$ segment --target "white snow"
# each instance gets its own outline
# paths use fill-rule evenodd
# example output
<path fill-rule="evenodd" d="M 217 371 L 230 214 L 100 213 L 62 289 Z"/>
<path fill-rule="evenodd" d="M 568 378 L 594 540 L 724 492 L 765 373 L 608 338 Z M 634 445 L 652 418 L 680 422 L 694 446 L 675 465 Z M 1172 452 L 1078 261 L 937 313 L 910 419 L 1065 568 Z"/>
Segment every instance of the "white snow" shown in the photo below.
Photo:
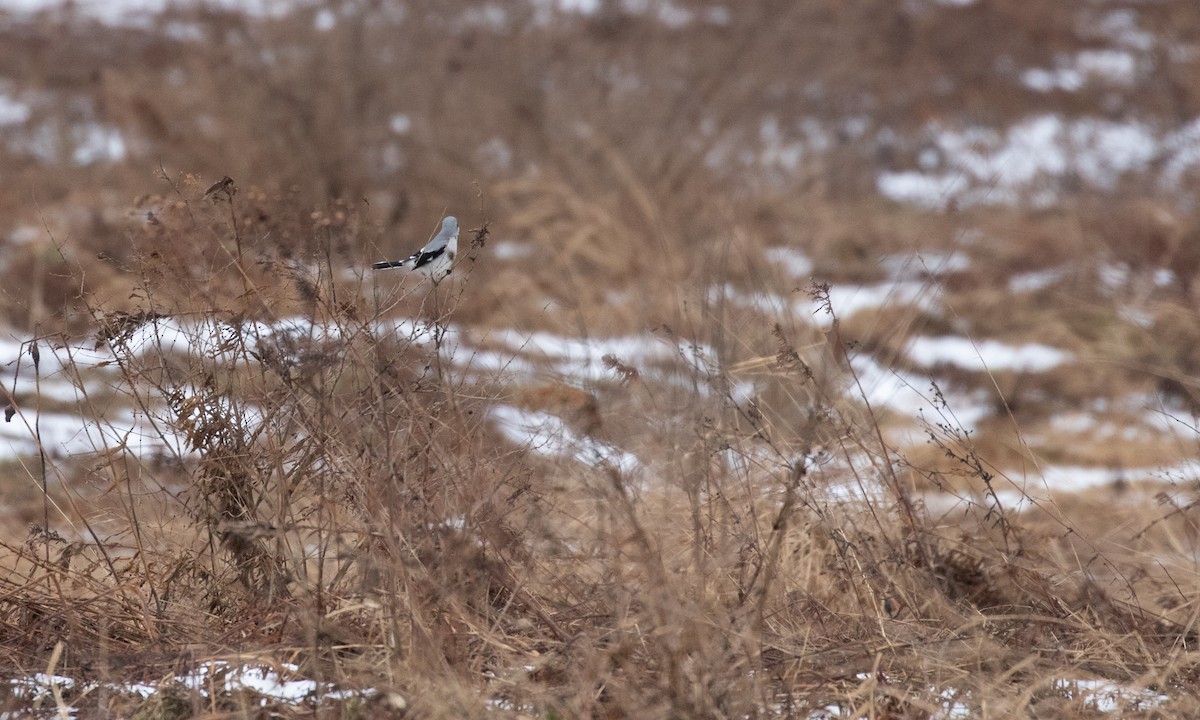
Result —
<path fill-rule="evenodd" d="M 409 133 L 412 128 L 412 121 L 410 116 L 405 113 L 396 113 L 389 120 L 389 128 L 395 135 L 405 135 Z"/>
<path fill-rule="evenodd" d="M 923 336 L 911 339 L 907 347 L 908 356 L 916 363 L 924 367 L 931 368 L 941 365 L 950 365 L 971 371 L 985 371 L 1011 370 L 1021 372 L 1042 372 L 1071 361 L 1073 354 L 1052 347 L 1035 343 L 1012 345 L 993 340 L 972 341 L 968 338 L 953 336 L 930 337 Z"/>
<path fill-rule="evenodd" d="M 83 455 L 124 447 L 141 456 L 164 452 L 181 455 L 189 453 L 184 440 L 163 418 L 171 414 L 166 408 L 153 408 L 154 418 L 127 408 L 122 401 L 96 404 L 96 399 L 111 390 L 128 397 L 130 392 L 119 371 L 118 355 L 105 346 L 97 350 L 90 340 L 67 345 L 38 342 L 40 360 L 36 375 L 27 343 L 11 333 L 0 333 L 0 380 L 6 393 L 12 393 L 18 401 L 17 413 L 7 422 L 0 422 L 0 458 L 36 455 L 39 442 L 51 458 Z M 221 362 L 234 361 L 241 351 L 235 327 L 215 320 L 183 323 L 167 318 L 146 323 L 130 334 L 120 354 L 138 357 L 153 352 L 188 354 Z M 247 350 L 258 349 L 262 342 L 289 335 L 321 341 L 337 337 L 342 330 L 334 326 L 316 325 L 302 318 L 286 318 L 274 323 L 246 323 L 240 328 Z M 402 318 L 376 323 L 376 333 L 394 333 L 418 346 L 432 343 L 432 329 L 426 324 Z M 505 367 L 528 369 L 518 358 L 508 362 L 487 354 L 466 354 L 466 365 L 476 371 L 496 372 Z M 252 427 L 262 422 L 261 410 L 248 406 L 226 409 Z M 451 327 L 444 334 L 442 352 L 451 359 L 458 348 L 456 331 Z M 76 406 L 76 413 L 69 410 L 38 411 L 47 401 Z"/>
<path fill-rule="evenodd" d="M 499 260 L 515 260 L 531 257 L 535 252 L 536 248 L 532 243 L 512 241 L 501 241 L 491 246 L 491 252 L 492 256 Z"/>
<path fill-rule="evenodd" d="M 1074 56 L 1062 56 L 1057 59 L 1055 68 L 1032 68 L 1022 73 L 1022 83 L 1027 87 L 1039 92 L 1063 91 L 1068 92 L 1078 91 L 1091 81 L 1101 81 L 1112 85 L 1129 86 L 1137 81 L 1137 58 L 1131 53 L 1124 50 L 1107 49 L 1082 51 Z"/>
<path fill-rule="evenodd" d="M 848 285 L 842 284 L 832 285 L 829 290 L 830 306 L 838 318 L 845 319 L 861 310 L 892 305 L 911 305 L 921 310 L 932 311 L 937 306 L 935 289 L 928 283 L 921 281 L 890 281 L 874 285 Z M 833 318 L 822 310 L 818 310 L 810 316 L 819 326 L 831 326 Z M 810 307 L 814 304 L 806 298 L 805 305 Z"/>
<path fill-rule="evenodd" d="M 110 162 L 118 162 L 126 157 L 127 148 L 124 136 L 116 127 L 88 119 L 76 119 L 66 120 L 60 116 L 55 120 L 36 124 L 27 130 L 7 139 L 7 143 L 15 152 L 28 154 L 50 164 L 66 161 L 81 166 Z M 90 110 L 80 110 L 81 115 L 88 115 Z"/>
<path fill-rule="evenodd" d="M 1054 69 L 1032 68 L 1023 72 L 1021 76 L 1022 83 L 1027 87 L 1033 90 L 1044 93 L 1059 90 L 1069 92 L 1079 90 L 1085 83 L 1085 76 L 1079 69 L 1072 67 L 1061 67 Z"/>
<path fill-rule="evenodd" d="M 0 126 L 24 123 L 29 118 L 31 111 L 27 104 L 20 102 L 5 94 L 0 94 Z"/>
<path fill-rule="evenodd" d="M 165 421 L 153 426 L 152 419 L 123 408 L 92 408 L 87 398 L 115 391 L 119 396 L 130 394 L 119 371 L 118 356 L 140 357 L 149 353 L 184 354 L 220 363 L 242 362 L 243 354 L 259 350 L 266 344 L 276 344 L 284 352 L 294 345 L 301 352 L 308 342 L 339 341 L 349 329 L 293 316 L 272 322 L 248 322 L 236 327 L 215 319 L 187 323 L 167 318 L 144 323 L 121 341 L 118 355 L 107 347 L 95 349 L 89 340 L 61 347 L 39 342 L 40 366 L 35 377 L 28 347 L 15 334 L 0 334 L 0 374 L 5 388 L 18 396 L 20 411 L 10 423 L 0 423 L 0 457 L 33 455 L 38 449 L 33 426 L 38 420 L 42 445 L 53 458 L 86 454 L 124 446 L 135 452 L 187 454 L 184 442 Z M 544 374 L 583 383 L 615 379 L 603 360 L 607 354 L 638 367 L 644 374 L 690 390 L 708 391 L 707 385 L 691 382 L 694 373 L 706 377 L 717 370 L 712 348 L 682 340 L 664 338 L 649 334 L 611 338 L 579 339 L 542 332 L 527 334 L 513 330 L 485 333 L 472 344 L 456 326 L 439 329 L 425 322 L 401 317 L 378 320 L 370 329 L 379 337 L 396 339 L 431 351 L 440 333 L 438 349 L 450 369 L 468 378 L 505 382 L 522 381 Z M 263 422 L 260 410 L 252 407 L 231 408 L 230 413 L 253 425 Z M 50 400 L 78 406 L 78 413 L 60 410 L 38 413 L 39 404 Z M 527 433 L 533 425 L 544 427 L 558 420 L 517 421 L 508 425 Z M 583 445 L 579 452 L 601 458 L 607 451 Z M 628 467 L 630 457 L 614 455 L 620 467 Z"/>
<path fill-rule="evenodd" d="M 932 122 L 924 131 L 943 159 L 941 168 L 921 170 L 898 170 L 882 172 L 877 177 L 877 190 L 891 199 L 932 208 L 943 207 L 950 198 L 961 204 L 1010 204 L 1024 200 L 1035 205 L 1045 205 L 1055 200 L 1054 183 L 1072 172 L 1094 187 L 1112 189 L 1121 174 L 1145 169 L 1157 155 L 1162 141 L 1148 125 L 1138 122 L 1118 122 L 1095 118 L 1077 118 L 1068 120 L 1053 114 L 1034 115 L 1003 129 L 978 126 L 956 129 Z"/>
<path fill-rule="evenodd" d="M 1112 713 L 1135 707 L 1142 711 L 1149 710 L 1170 700 L 1170 696 L 1145 688 L 1138 688 L 1116 683 L 1102 678 L 1090 679 L 1060 679 L 1054 681 L 1054 687 L 1065 694 L 1083 699 L 1088 707 L 1100 713 Z"/>
<path fill-rule="evenodd" d="M 1157 39 L 1154 34 L 1141 28 L 1138 23 L 1137 11 L 1133 9 L 1123 8 L 1109 11 L 1098 20 L 1082 28 L 1081 31 L 1094 33 L 1098 38 L 1106 39 L 1119 47 L 1144 52 L 1153 49 Z"/>
<path fill-rule="evenodd" d="M 641 463 L 636 456 L 607 443 L 575 433 L 558 417 L 548 413 L 524 410 L 508 405 L 499 404 L 489 409 L 488 416 L 499 430 L 512 442 L 544 456 L 570 458 L 586 465 L 608 464 L 627 475 L 641 469 Z"/>
<path fill-rule="evenodd" d="M 1161 140 L 1162 153 L 1166 160 L 1160 178 L 1160 184 L 1165 188 L 1178 188 L 1183 181 L 1184 174 L 1200 165 L 1200 117 L 1184 124 Z"/>
<path fill-rule="evenodd" d="M 156 684 L 136 683 L 84 683 L 67 676 L 38 673 L 8 682 L 13 695 L 29 699 L 44 698 L 42 704 L 53 703 L 46 696 L 51 694 L 53 688 L 77 690 L 71 694 L 82 698 L 101 686 L 109 691 L 133 693 L 147 698 L 176 683 L 197 692 L 204 697 L 209 697 L 214 691 L 222 694 L 249 690 L 261 696 L 260 704 L 264 705 L 270 700 L 297 703 L 319 695 L 333 699 L 341 699 L 353 695 L 372 695 L 375 691 L 342 691 L 329 684 L 322 685 L 299 675 L 299 667 L 290 663 L 280 663 L 272 666 L 256 665 L 237 665 L 223 661 L 215 661 L 202 664 L 191 672 L 177 676 L 167 676 Z M 65 709 L 73 715 L 76 710 L 68 704 Z"/>
<path fill-rule="evenodd" d="M 284 664 L 280 667 L 287 675 L 282 675 L 273 668 L 248 666 L 234 667 L 222 661 L 200 666 L 195 672 L 176 678 L 183 685 L 206 694 L 213 689 L 213 682 L 219 683 L 218 691 L 235 692 L 242 689 L 249 689 L 267 698 L 285 701 L 297 701 L 316 694 L 318 687 L 316 682 L 308 679 L 297 679 L 293 677 L 299 670 L 296 665 Z"/>
<path fill-rule="evenodd" d="M 327 8 L 323 8 L 318 12 L 314 18 L 314 29 L 322 32 L 326 32 L 334 28 L 337 24 L 337 14 Z"/>
<path fill-rule="evenodd" d="M 786 272 L 794 278 L 807 279 L 812 273 L 814 268 L 812 260 L 806 253 L 799 249 L 785 246 L 770 247 L 764 251 L 765 259 L 780 266 Z"/>
<path fill-rule="evenodd" d="M 581 381 L 612 380 L 612 371 L 605 366 L 604 357 L 610 355 L 624 362 L 633 364 L 645 371 L 653 371 L 653 365 L 681 362 L 697 370 L 706 371 L 715 363 L 715 356 L 711 348 L 683 340 L 670 340 L 649 334 L 618 337 L 583 339 L 543 332 L 523 333 L 515 330 L 508 329 L 490 332 L 480 339 L 501 343 L 514 353 L 519 353 L 528 359 L 545 362 L 559 375 Z"/>
<path fill-rule="evenodd" d="M 935 173 L 912 170 L 910 171 L 884 171 L 877 176 L 877 188 L 882 195 L 896 201 L 920 206 L 929 209 L 937 209 L 942 207 L 951 199 L 958 200 L 969 193 L 970 183 L 968 176 L 962 171 Z M 975 202 L 982 202 L 985 198 L 980 196 Z"/>
<path fill-rule="evenodd" d="M 874 410 L 887 409 L 911 420 L 926 417 L 934 421 L 949 420 L 966 429 L 971 429 L 992 412 L 984 399 L 942 389 L 942 399 L 945 403 L 945 408 L 940 407 L 932 386 L 934 382 L 928 377 L 886 368 L 867 355 L 856 355 L 850 360 L 858 383 L 848 382 L 845 391 L 853 396 L 858 396 L 860 384 L 862 395 Z"/>
<path fill-rule="evenodd" d="M 1016 512 L 1025 511 L 1036 505 L 1053 502 L 1054 496 L 1080 493 L 1112 485 L 1121 481 L 1136 483 L 1153 482 L 1146 489 L 1147 495 L 1156 495 L 1161 492 L 1162 482 L 1176 482 L 1191 487 L 1195 482 L 1198 469 L 1195 463 L 1185 462 L 1173 467 L 1136 467 L 1132 468 L 1056 465 L 1050 464 L 1005 470 L 993 483 L 1001 505 L 1007 510 Z M 989 503 L 977 497 L 960 496 L 944 493 L 926 495 L 926 503 L 940 512 L 953 512 L 965 503 Z"/>
<path fill-rule="evenodd" d="M 161 12 L 174 5 L 187 4 L 189 0 L 72 0 L 69 4 L 61 0 L 0 0 L 0 9 L 16 14 L 31 14 L 41 12 L 68 11 L 82 17 L 96 20 L 109 25 L 122 25 L 141 26 L 146 24 L 148 17 Z M 236 10 L 263 17 L 278 17 L 290 11 L 300 4 L 300 0 L 202 0 L 207 5 Z M 200 0 L 192 0 L 194 4 L 199 4 Z"/>
<path fill-rule="evenodd" d="M 1024 293 L 1035 292 L 1051 286 L 1063 280 L 1067 275 L 1068 269 L 1060 266 L 1041 270 L 1033 271 L 1012 276 L 1009 280 L 1008 287 L 1011 293 Z"/>

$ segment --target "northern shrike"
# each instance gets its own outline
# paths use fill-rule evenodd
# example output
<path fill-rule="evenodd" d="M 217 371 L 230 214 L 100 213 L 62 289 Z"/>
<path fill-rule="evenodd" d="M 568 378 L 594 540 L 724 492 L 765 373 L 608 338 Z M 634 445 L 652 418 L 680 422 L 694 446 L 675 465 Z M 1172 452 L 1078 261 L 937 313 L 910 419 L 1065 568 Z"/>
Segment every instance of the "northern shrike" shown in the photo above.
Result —
<path fill-rule="evenodd" d="M 435 283 L 446 277 L 450 273 L 456 253 L 459 229 L 456 217 L 450 216 L 444 219 L 437 235 L 418 251 L 404 260 L 376 262 L 371 267 L 377 270 L 382 269 L 404 267 L 419 271 L 432 279 Z"/>

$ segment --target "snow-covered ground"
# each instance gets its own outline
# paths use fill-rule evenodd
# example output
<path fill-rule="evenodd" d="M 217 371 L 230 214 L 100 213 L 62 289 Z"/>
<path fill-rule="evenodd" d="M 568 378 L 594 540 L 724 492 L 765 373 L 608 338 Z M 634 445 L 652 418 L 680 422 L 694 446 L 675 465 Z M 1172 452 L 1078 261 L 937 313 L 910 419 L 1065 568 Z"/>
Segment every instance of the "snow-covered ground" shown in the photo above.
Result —
<path fill-rule="evenodd" d="M 236 10 L 262 16 L 279 15 L 310 3 L 305 0 L 71 0 L 70 4 L 59 0 L 0 0 L 0 10 L 16 14 L 30 14 L 42 12 L 70 12 L 82 17 L 113 25 L 141 25 L 151 16 L 173 7 L 192 5 L 202 5 L 230 10 Z"/>
<path fill-rule="evenodd" d="M 224 661 L 214 661 L 202 664 L 184 675 L 166 677 L 155 683 L 113 683 L 83 682 L 67 676 L 39 673 L 9 681 L 9 692 L 28 701 L 31 709 L 39 706 L 49 713 L 45 717 L 77 717 L 78 710 L 68 698 L 85 696 L 100 688 L 109 693 L 119 693 L 147 698 L 174 687 L 185 689 L 206 698 L 246 692 L 257 696 L 259 705 L 264 706 L 272 701 L 297 703 L 321 700 L 340 700 L 355 696 L 367 698 L 376 694 L 374 690 L 346 691 L 302 677 L 296 664 L 283 663 L 273 666 L 232 664 Z"/>
<path fill-rule="evenodd" d="M 1011 345 L 992 340 L 979 340 L 958 336 L 916 337 L 907 342 L 908 355 L 917 364 L 931 369 L 941 365 L 951 365 L 962 369 L 987 372 L 1006 370 L 1021 372 L 1042 372 L 1069 362 L 1073 359 L 1071 353 L 1047 346 L 1034 343 Z"/>
<path fill-rule="evenodd" d="M 498 404 L 489 409 L 489 418 L 511 442 L 544 456 L 569 458 L 588 466 L 609 465 L 627 476 L 640 470 L 642 465 L 636 456 L 612 445 L 575 432 L 559 417 L 548 413 L 518 409 L 510 405 Z"/>
<path fill-rule="evenodd" d="M 263 707 L 272 702 L 292 704 L 345 700 L 351 698 L 372 698 L 380 694 L 376 689 L 346 690 L 301 677 L 295 664 L 282 663 L 272 666 L 237 664 L 215 660 L 183 675 L 164 678 L 157 683 L 85 683 L 66 676 L 40 673 L 10 681 L 8 690 L 15 696 L 28 700 L 30 709 L 42 707 L 48 717 L 77 717 L 79 710 L 68 698 L 85 697 L 102 688 L 106 692 L 147 698 L 175 687 L 209 698 L 247 693 Z M 1097 677 L 1050 679 L 1048 688 L 1063 697 L 1079 701 L 1091 711 L 1102 714 L 1118 713 L 1132 705 L 1146 711 L 1170 701 L 1170 696 L 1145 688 L 1140 688 Z M 954 689 L 939 691 L 932 689 L 931 693 L 943 699 L 937 718 L 971 718 L 969 697 Z M 857 713 L 844 712 L 841 706 L 831 705 L 808 715 L 812 720 L 857 717 Z M 385 701 L 394 711 L 402 711 L 407 704 L 402 697 L 391 692 Z M 508 716 L 513 709 L 507 700 L 490 700 L 487 706 Z M 863 673 L 858 679 L 868 683 L 881 675 Z M 536 715 L 537 707 L 522 708 Z"/>
<path fill-rule="evenodd" d="M 0 367 L 4 372 L 3 387 L 17 398 L 17 411 L 9 423 L 0 423 L 0 458 L 37 454 L 37 436 L 52 459 L 89 454 L 123 445 L 134 451 L 184 453 L 183 442 L 166 423 L 123 405 L 93 403 L 91 398 L 107 393 L 129 394 L 119 370 L 118 355 L 136 357 L 149 353 L 184 354 L 226 364 L 270 344 L 303 349 L 306 343 L 338 342 L 355 329 L 293 317 L 271 323 L 257 322 L 234 326 L 215 320 L 187 323 L 165 318 L 144 323 L 122 340 L 119 354 L 106 347 L 97 349 L 91 341 L 56 346 L 40 341 L 38 370 L 35 374 L 28 344 L 12 333 L 0 334 Z M 717 368 L 713 350 L 703 345 L 653 334 L 608 338 L 582 339 L 541 332 L 523 333 L 512 329 L 471 333 L 453 325 L 442 328 L 405 318 L 387 318 L 370 325 L 372 334 L 430 350 L 435 346 L 456 374 L 468 380 L 512 384 L 552 379 L 584 386 L 615 377 L 605 358 L 636 366 L 646 377 L 693 387 L 679 371 L 706 373 Z M 540 413 L 525 413 L 500 404 L 493 411 L 494 420 L 506 434 L 524 436 L 531 447 L 611 459 L 621 468 L 633 468 L 637 461 L 627 454 L 574 440 L 557 418 Z M 53 399 L 59 406 L 53 411 L 40 411 L 41 405 Z M 253 418 L 253 408 L 241 408 Z"/>
<path fill-rule="evenodd" d="M 1193 125 L 1163 135 L 1147 124 L 1136 121 L 1114 121 L 1096 118 L 1066 118 L 1052 114 L 1034 115 L 1005 128 L 982 127 L 954 128 L 933 122 L 923 132 L 929 145 L 920 168 L 883 171 L 878 176 L 878 190 L 889 198 L 933 209 L 944 208 L 952 199 L 961 206 L 977 204 L 1049 206 L 1059 199 L 1062 182 L 1075 177 L 1098 189 L 1113 189 L 1123 174 L 1146 170 L 1152 161 L 1165 161 L 1175 178 L 1196 162 L 1183 153 L 1196 153 Z M 1182 152 L 1164 157 L 1172 146 Z"/>

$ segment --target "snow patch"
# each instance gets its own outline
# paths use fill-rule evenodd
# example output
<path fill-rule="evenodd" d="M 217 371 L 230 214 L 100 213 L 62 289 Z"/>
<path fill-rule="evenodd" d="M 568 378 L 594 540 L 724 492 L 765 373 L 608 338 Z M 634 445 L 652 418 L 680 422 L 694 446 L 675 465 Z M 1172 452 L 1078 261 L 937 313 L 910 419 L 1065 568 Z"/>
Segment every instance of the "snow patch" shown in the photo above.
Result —
<path fill-rule="evenodd" d="M 1160 139 L 1147 124 L 1136 122 L 1116 122 L 1094 118 L 1065 119 L 1055 114 L 1032 116 L 1003 130 L 979 126 L 956 130 L 932 122 L 924 132 L 941 158 L 940 168 L 886 171 L 876 177 L 878 192 L 894 200 L 932 208 L 944 207 L 950 199 L 961 204 L 1015 204 L 1023 200 L 1035 205 L 1046 205 L 1056 200 L 1056 192 L 1048 181 L 1059 181 L 1071 173 L 1096 188 L 1114 189 L 1121 174 L 1145 169 L 1160 151 Z"/>
<path fill-rule="evenodd" d="M 807 279 L 811 274 L 814 267 L 812 259 L 800 249 L 784 246 L 767 248 L 764 252 L 765 259 L 780 266 L 786 272 L 794 278 Z"/>
<path fill-rule="evenodd" d="M 509 441 L 544 456 L 573 459 L 585 465 L 611 465 L 625 474 L 633 473 L 641 468 L 641 462 L 633 455 L 614 446 L 589 437 L 579 435 L 570 429 L 562 419 L 549 413 L 523 410 L 509 405 L 496 405 L 489 409 L 488 416 Z"/>
<path fill-rule="evenodd" d="M 1074 357 L 1071 353 L 1048 346 L 1035 343 L 1011 345 L 992 340 L 973 341 L 968 338 L 953 336 L 937 337 L 915 337 L 908 343 L 908 355 L 916 364 L 929 368 L 941 365 L 950 365 L 970 371 L 989 371 L 1010 370 L 1020 372 L 1042 372 L 1072 361 Z"/>

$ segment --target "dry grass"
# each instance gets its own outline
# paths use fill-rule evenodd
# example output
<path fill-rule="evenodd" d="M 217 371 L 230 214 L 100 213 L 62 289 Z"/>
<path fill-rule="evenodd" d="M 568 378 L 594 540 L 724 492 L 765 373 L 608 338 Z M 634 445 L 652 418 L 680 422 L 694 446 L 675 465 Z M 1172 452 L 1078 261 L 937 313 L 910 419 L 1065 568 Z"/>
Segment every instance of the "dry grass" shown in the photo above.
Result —
<path fill-rule="evenodd" d="M 996 53 L 1036 66 L 1087 43 L 1062 3 L 975 4 L 914 14 L 887 0 L 853 6 L 832 1 L 738 7 L 727 24 L 677 29 L 616 10 L 446 31 L 471 2 L 366 8 L 321 31 L 313 26 L 322 4 L 274 19 L 177 9 L 141 31 L 38 21 L 0 26 L 0 69 L 23 89 L 57 92 L 128 138 L 124 161 L 72 168 L 69 132 L 40 160 L 4 144 L 0 161 L 24 192 L 0 191 L 1 229 L 35 228 L 31 238 L 9 238 L 0 313 L 29 339 L 15 373 L 22 382 L 73 347 L 112 354 L 61 362 L 82 393 L 75 404 L 33 388 L 6 399 L 46 452 L 3 466 L 7 532 L 0 539 L 0 652 L 12 678 L 50 670 L 99 685 L 39 702 L 77 707 L 81 717 L 815 717 L 938 718 L 955 708 L 976 717 L 1095 717 L 1100 711 L 1072 682 L 1100 678 L 1133 689 L 1117 704 L 1123 717 L 1196 716 L 1196 482 L 1175 476 L 1066 496 L 1037 485 L 1049 462 L 1123 468 L 1195 457 L 1194 434 L 1136 439 L 1098 433 L 1054 423 L 1063 413 L 1153 391 L 1182 404 L 1195 398 L 1192 219 L 1122 187 L 1125 206 L 1082 196 L 1044 212 L 990 207 L 931 213 L 893 205 L 874 194 L 874 150 L 843 138 L 793 172 L 767 161 L 744 163 L 728 151 L 760 141 L 764 115 L 841 118 L 866 114 L 912 130 L 938 118 L 1022 116 L 1034 100 L 992 72 Z M 899 440 L 913 422 L 869 401 L 855 358 L 919 374 L 904 352 L 912 336 L 963 333 L 1010 342 L 1047 342 L 1075 359 L 1044 373 L 940 369 L 920 443 Z M 825 287 L 782 271 L 762 254 L 775 246 L 804 249 L 818 278 L 837 284 L 892 282 L 881 259 L 945 250 L 970 261 L 943 274 L 912 260 L 904 271 L 927 288 L 919 299 L 841 315 Z M 289 703 L 236 692 L 201 693 L 172 681 L 209 659 L 276 667 L 362 694 Z M 465 227 L 455 275 L 436 288 L 358 269 L 402 251 L 447 211 Z M 579 358 L 539 358 L 504 340 L 509 329 L 581 339 L 636 338 L 589 370 Z M 93 452 L 59 457 L 40 420 L 68 410 L 107 432 Z M 1200 107 L 1193 90 L 1163 80 L 1117 98 L 1140 107 Z M 519 408 L 557 431 L 517 443 L 495 419 L 496 408 Z M 967 432 L 941 391 L 987 396 L 994 411 Z M 1164 33 L 1196 22 L 1190 3 L 1145 10 Z M 1090 90 L 1042 100 L 1068 114 L 1116 102 Z M 1015 293 L 1017 275 L 1061 270 L 1055 282 Z M 738 302 L 738 293 L 784 298 L 788 312 Z M 29 123 L 69 123 L 62 106 L 47 102 Z M 31 698 L 0 685 L 0 708 L 26 710 Z M 1104 285 L 1106 263 L 1128 265 L 1127 286 Z M 1180 280 L 1164 287 L 1144 280 L 1165 267 Z M 159 688 L 148 698 L 119 689 L 132 681 Z M 138 419 L 138 433 L 119 434 L 125 414 Z M 922 306 L 935 295 L 949 313 Z"/>
<path fill-rule="evenodd" d="M 949 694 L 978 714 L 1087 715 L 1086 706 L 1051 680 L 1097 676 L 1170 695 L 1169 712 L 1191 713 L 1192 580 L 1187 568 L 1161 563 L 1190 547 L 1188 509 L 1152 514 L 1132 509 L 1120 537 L 1089 531 L 1088 509 L 1054 505 L 1020 516 L 990 494 L 998 482 L 965 434 L 940 438 L 961 472 L 986 484 L 980 510 L 951 522 L 923 509 L 901 456 L 883 444 L 871 417 L 830 390 L 820 351 L 799 350 L 781 327 L 768 334 L 773 351 L 737 369 L 769 376 L 772 388 L 748 402 L 730 394 L 735 380 L 713 363 L 685 365 L 690 392 L 648 379 L 650 369 L 611 357 L 612 381 L 587 394 L 566 385 L 528 386 L 515 399 L 528 408 L 562 415 L 575 430 L 602 443 L 617 437 L 641 462 L 629 469 L 599 453 L 577 461 L 539 457 L 498 439 L 485 420 L 488 406 L 510 391 L 502 377 L 475 380 L 447 359 L 444 336 L 476 278 L 474 267 L 424 300 L 404 289 L 398 301 L 423 306 L 430 324 L 416 336 L 384 320 L 396 297 L 390 287 L 342 281 L 333 265 L 255 267 L 237 259 L 239 224 L 214 221 L 171 229 L 149 222 L 136 239 L 160 248 L 130 265 L 140 270 L 138 314 L 93 312 L 128 398 L 172 446 L 156 462 L 114 445 L 85 465 L 50 463 L 50 478 L 63 474 L 66 504 L 46 510 L 53 524 L 69 522 L 77 541 L 35 527 L 24 542 L 6 545 L 5 619 L 9 665 L 25 673 L 43 669 L 53 649 L 58 670 L 113 681 L 161 679 L 204 657 L 297 662 L 305 675 L 340 685 L 398 694 L 417 717 L 490 713 L 556 716 L 748 716 L 779 709 L 800 716 L 832 705 L 871 718 L 936 714 Z M 145 702 L 120 694 L 66 699 L 90 713 L 204 712 L 250 713 L 245 699 L 182 692 L 164 690 Z M 354 716 L 385 711 L 334 704 L 322 711 Z M 289 335 L 277 326 L 299 310 L 306 323 Z M 201 277 L 171 275 L 168 268 L 209 267 Z M 866 491 L 857 501 L 829 489 L 840 484 Z M 736 326 L 722 333 L 748 341 Z M 190 342 L 172 342 L 175 326 Z"/>

